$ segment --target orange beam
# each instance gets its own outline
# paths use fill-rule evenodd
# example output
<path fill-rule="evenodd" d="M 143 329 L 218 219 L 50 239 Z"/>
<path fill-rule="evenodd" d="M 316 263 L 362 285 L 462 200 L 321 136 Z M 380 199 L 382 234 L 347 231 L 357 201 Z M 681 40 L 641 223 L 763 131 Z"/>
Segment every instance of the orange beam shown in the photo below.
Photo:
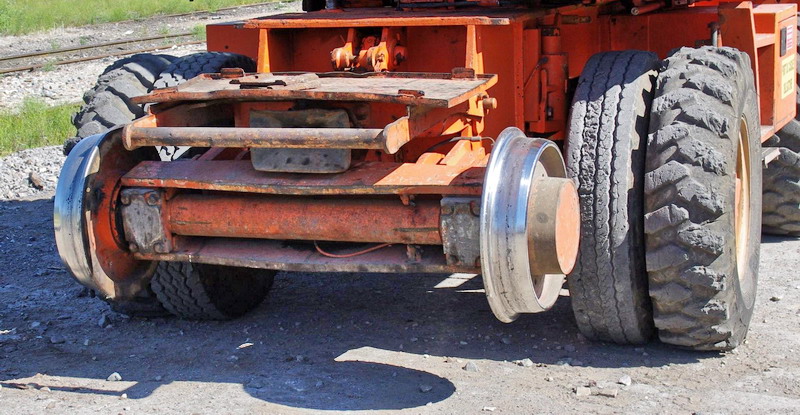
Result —
<path fill-rule="evenodd" d="M 250 160 L 232 161 L 179 161 L 172 162 L 145 161 L 129 171 L 121 180 L 122 186 L 141 187 L 156 187 L 269 194 L 300 195 L 432 194 L 439 195 L 480 195 L 485 168 L 461 165 L 453 166 L 409 163 L 369 162 L 358 163 L 345 172 L 334 174 L 315 174 L 265 173 L 254 170 Z"/>
<path fill-rule="evenodd" d="M 545 14 L 544 10 L 521 9 L 516 11 L 487 9 L 476 11 L 465 11 L 455 14 L 448 10 L 409 12 L 390 10 L 379 8 L 350 8 L 337 13 L 332 13 L 324 11 L 305 13 L 287 13 L 248 20 L 241 26 L 247 29 L 260 28 L 278 29 L 299 28 L 353 27 L 432 26 L 467 26 L 471 25 L 494 26 L 502 26 L 534 18 Z"/>
<path fill-rule="evenodd" d="M 192 236 L 289 240 L 368 242 L 431 245 L 442 245 L 442 240 L 439 231 L 440 203 L 435 200 L 420 200 L 412 206 L 403 205 L 398 199 L 316 199 L 284 197 L 257 197 L 242 195 L 209 195 L 188 194 L 176 196 L 167 202 L 170 232 L 177 235 Z"/>

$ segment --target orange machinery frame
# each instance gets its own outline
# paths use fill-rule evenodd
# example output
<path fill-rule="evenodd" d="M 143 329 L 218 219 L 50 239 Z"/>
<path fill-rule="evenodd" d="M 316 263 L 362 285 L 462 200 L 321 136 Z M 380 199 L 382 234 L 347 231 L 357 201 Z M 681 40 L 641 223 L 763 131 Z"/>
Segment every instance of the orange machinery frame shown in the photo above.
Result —
<path fill-rule="evenodd" d="M 258 72 L 329 72 L 338 65 L 371 65 L 397 72 L 450 73 L 456 68 L 469 68 L 478 74 L 496 74 L 496 84 L 454 107 L 432 109 L 418 117 L 419 127 L 405 129 L 410 138 L 396 155 L 374 150 L 358 157 L 359 167 L 340 174 L 321 174 L 308 178 L 255 172 L 242 148 L 213 148 L 191 163 L 138 162 L 120 148 L 100 149 L 110 156 L 98 194 L 103 195 L 92 210 L 97 259 L 113 281 L 130 281 L 147 271 L 139 260 L 184 260 L 187 255 L 195 260 L 228 265 L 263 266 L 265 254 L 286 270 L 364 271 L 365 262 L 318 257 L 283 247 L 275 240 L 253 245 L 237 237 L 280 238 L 328 241 L 395 242 L 401 245 L 378 251 L 370 270 L 388 272 L 444 272 L 475 271 L 478 264 L 449 261 L 410 266 L 405 257 L 421 255 L 415 244 L 440 244 L 437 222 L 444 209 L 433 201 L 446 195 L 479 196 L 489 145 L 482 137 L 496 137 L 505 127 L 514 126 L 532 135 L 559 140 L 565 136 L 571 90 L 590 56 L 601 51 L 636 49 L 653 51 L 663 58 L 673 47 L 708 45 L 713 37 L 719 45 L 733 46 L 750 54 L 760 99 L 762 139 L 766 139 L 795 116 L 796 4 L 711 3 L 677 10 L 665 10 L 633 16 L 612 8 L 618 3 L 565 6 L 551 9 L 495 8 L 409 12 L 365 8 L 278 15 L 231 24 L 208 25 L 208 50 L 240 53 L 256 59 Z M 163 195 L 167 209 L 178 213 L 165 230 L 168 242 L 173 236 L 170 226 L 180 229 L 181 253 L 161 247 L 158 252 L 144 252 L 117 246 L 125 240 L 116 219 L 118 193 L 122 187 L 151 188 Z M 166 126 L 181 129 L 190 121 L 205 127 L 221 116 L 233 120 L 234 127 L 249 127 L 251 110 L 288 110 L 293 102 L 246 100 L 210 100 L 205 103 L 164 103 L 151 106 L 152 114 L 125 127 L 125 135 L 140 127 Z M 410 114 L 412 106 L 397 102 L 352 102 L 332 100 L 315 104 L 352 110 L 365 119 L 360 128 L 385 127 Z M 381 48 L 393 49 L 391 63 L 355 54 L 357 32 L 381 39 Z M 213 253 L 202 243 L 193 245 L 193 236 L 225 237 Z M 412 239 L 392 232 L 397 229 L 416 231 Z M 249 224 L 284 224 L 277 228 L 272 225 L 250 230 Z M 392 175 L 392 187 L 376 185 Z M 200 199 L 190 193 L 199 190 L 208 196 Z M 236 213 L 219 218 L 220 210 Z M 195 226 L 184 224 L 194 217 Z"/>
<path fill-rule="evenodd" d="M 571 81 L 576 80 L 591 55 L 604 51 L 632 49 L 652 51 L 664 58 L 671 49 L 683 46 L 697 47 L 711 42 L 712 31 L 718 24 L 718 45 L 736 47 L 749 54 L 758 83 L 763 141 L 795 116 L 796 3 L 769 4 L 704 2 L 688 8 L 658 11 L 634 16 L 613 8 L 614 3 L 533 9 L 508 9 L 488 8 L 466 11 L 449 10 L 412 12 L 363 8 L 276 15 L 233 24 L 212 24 L 207 27 L 209 50 L 241 53 L 256 59 L 259 72 L 305 71 L 322 72 L 331 71 L 331 52 L 347 42 L 349 30 L 396 28 L 405 49 L 405 60 L 392 69 L 407 72 L 449 72 L 456 67 L 472 68 L 478 73 L 498 74 L 498 82 L 489 92 L 497 101 L 497 108 L 470 134 L 494 137 L 505 127 L 515 126 L 530 134 L 558 140 L 564 137 L 567 123 Z"/>

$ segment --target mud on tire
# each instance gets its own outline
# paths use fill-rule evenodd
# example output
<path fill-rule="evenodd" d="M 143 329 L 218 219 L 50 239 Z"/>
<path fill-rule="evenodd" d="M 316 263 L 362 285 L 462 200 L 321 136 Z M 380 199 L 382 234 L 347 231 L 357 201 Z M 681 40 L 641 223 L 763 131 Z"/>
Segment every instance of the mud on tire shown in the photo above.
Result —
<path fill-rule="evenodd" d="M 651 337 L 653 328 L 644 259 L 643 206 L 644 149 L 658 58 L 654 53 L 638 51 L 603 52 L 593 56 L 585 66 L 573 100 L 568 137 L 566 143 L 566 164 L 568 176 L 576 181 L 580 200 L 581 216 L 581 237 L 578 261 L 568 279 L 572 306 L 579 329 L 586 338 L 624 343 L 643 343 Z"/>
<path fill-rule="evenodd" d="M 753 74 L 748 55 L 731 48 L 704 47 L 699 49 L 682 48 L 663 61 L 652 107 L 647 149 L 645 185 L 645 212 L 646 258 L 655 325 L 663 342 L 699 350 L 729 350 L 740 344 L 746 335 L 753 310 L 759 260 L 761 216 L 761 185 L 759 121 Z M 742 187 L 742 197 L 749 198 L 749 208 L 740 208 L 740 226 L 735 225 L 737 169 L 749 163 L 749 191 Z M 744 144 L 740 150 L 740 132 Z"/>
<path fill-rule="evenodd" d="M 273 282 L 275 272 L 256 269 L 243 268 L 181 262 L 160 262 L 150 284 L 158 299 L 167 310 L 178 317 L 195 320 L 228 320 L 242 315 L 259 305 L 265 298 Z"/>

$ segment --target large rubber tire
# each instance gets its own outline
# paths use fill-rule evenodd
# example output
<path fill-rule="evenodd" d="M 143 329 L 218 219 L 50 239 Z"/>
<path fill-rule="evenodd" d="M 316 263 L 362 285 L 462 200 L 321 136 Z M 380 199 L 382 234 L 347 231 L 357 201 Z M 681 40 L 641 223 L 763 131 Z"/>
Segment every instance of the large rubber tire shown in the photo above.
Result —
<path fill-rule="evenodd" d="M 769 147 L 778 147 L 779 156 L 769 163 L 764 170 L 763 195 L 763 215 L 762 232 L 767 234 L 796 236 L 800 236 L 800 166 L 798 162 L 800 157 L 800 105 L 800 87 L 796 89 L 797 116 L 785 126 L 763 145 Z M 798 81 L 800 81 L 800 54 L 798 58 L 796 68 Z"/>
<path fill-rule="evenodd" d="M 142 106 L 131 103 L 131 98 L 145 94 L 152 90 L 162 71 L 177 58 L 168 55 L 138 54 L 117 61 L 106 68 L 99 77 L 95 86 L 84 94 L 84 104 L 78 113 L 74 115 L 72 121 L 77 131 L 76 137 L 68 140 L 63 148 L 66 155 L 80 139 L 106 131 L 115 125 L 124 124 L 144 115 Z"/>
<path fill-rule="evenodd" d="M 800 153 L 785 147 L 778 147 L 779 154 L 777 158 L 769 163 L 763 173 L 763 214 L 762 233 L 778 235 L 800 236 Z"/>
<path fill-rule="evenodd" d="M 302 0 L 302 10 L 306 12 L 312 12 L 321 10 L 325 9 L 326 1 L 324 0 Z"/>
<path fill-rule="evenodd" d="M 652 336 L 653 327 L 644 258 L 643 205 L 644 150 L 658 58 L 654 53 L 640 51 L 598 53 L 588 61 L 579 80 L 572 106 L 568 137 L 566 143 L 566 163 L 568 176 L 575 180 L 578 188 L 581 210 L 581 237 L 578 261 L 568 279 L 572 307 L 580 332 L 588 338 L 623 343 L 644 343 Z"/>
<path fill-rule="evenodd" d="M 794 152 L 800 152 L 800 122 L 796 119 L 791 121 L 776 133 L 778 139 L 772 144 L 769 146 L 786 148 Z"/>
<path fill-rule="evenodd" d="M 214 73 L 218 72 L 223 68 L 240 68 L 247 72 L 254 72 L 256 68 L 255 63 L 252 59 L 246 56 L 232 53 L 222 52 L 204 52 L 189 55 L 179 58 L 166 68 L 162 72 L 154 84 L 155 88 L 162 88 L 176 86 L 203 73 Z"/>
<path fill-rule="evenodd" d="M 120 300 L 105 300 L 109 305 L 112 311 L 133 317 L 148 318 L 165 317 L 172 314 L 166 309 L 165 309 L 152 290 L 144 290 L 136 297 L 122 301 Z"/>
<path fill-rule="evenodd" d="M 131 103 L 131 98 L 149 93 L 162 71 L 177 58 L 169 55 L 161 55 L 142 53 L 118 60 L 104 69 L 93 88 L 85 92 L 83 97 L 84 105 L 71 119 L 77 131 L 76 136 L 65 141 L 63 151 L 66 156 L 80 140 L 92 135 L 104 132 L 116 125 L 125 124 L 145 114 L 141 105 Z M 157 317 L 169 315 L 151 291 L 143 291 L 138 297 L 122 301 L 118 300 L 106 300 L 112 310 L 133 317 Z"/>
<path fill-rule="evenodd" d="M 779 154 L 777 158 L 769 163 L 764 170 L 763 195 L 763 216 L 762 233 L 778 235 L 800 236 L 800 166 L 798 162 L 800 158 L 800 121 L 794 119 L 785 126 L 770 140 L 763 145 L 771 147 L 778 147 Z"/>
<path fill-rule="evenodd" d="M 265 298 L 274 280 L 274 271 L 181 262 L 161 262 L 151 282 L 151 286 L 156 295 L 165 308 L 178 317 L 194 320 L 228 320 L 242 315 L 258 306 Z"/>
<path fill-rule="evenodd" d="M 760 126 L 753 73 L 748 55 L 732 48 L 703 47 L 699 49 L 685 48 L 676 51 L 662 63 L 652 107 L 647 149 L 645 185 L 645 210 L 646 258 L 655 325 L 663 342 L 697 350 L 729 350 L 739 345 L 745 338 L 753 311 L 759 261 L 761 214 Z M 742 199 L 751 203 L 741 203 L 739 226 L 736 217 L 737 166 L 749 164 L 749 193 L 743 186 Z M 746 148 L 741 148 L 741 158 L 747 162 L 737 163 L 741 132 Z"/>

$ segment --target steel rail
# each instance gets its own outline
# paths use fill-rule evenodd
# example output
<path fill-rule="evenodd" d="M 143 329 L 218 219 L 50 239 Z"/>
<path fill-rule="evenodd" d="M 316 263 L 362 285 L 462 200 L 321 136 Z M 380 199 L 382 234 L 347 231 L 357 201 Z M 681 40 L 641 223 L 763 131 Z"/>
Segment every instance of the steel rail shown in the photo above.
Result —
<path fill-rule="evenodd" d="M 185 33 L 161 35 L 135 39 L 127 39 L 116 41 L 85 45 L 59 49 L 55 50 L 35 52 L 4 57 L 0 57 L 0 62 L 8 61 L 40 56 L 46 56 L 82 50 L 99 48 L 119 45 L 131 43 L 138 43 L 148 41 L 190 36 L 194 34 L 190 32 L 183 32 Z"/>
<path fill-rule="evenodd" d="M 85 50 L 97 49 L 121 45 L 193 36 L 193 32 L 181 32 L 183 33 L 152 36 L 144 38 L 119 40 L 94 44 L 77 46 L 48 51 L 33 52 L 10 56 L 0 57 L 0 62 L 5 62 L 23 59 L 56 55 Z M 147 52 L 161 49 L 165 46 L 159 46 L 102 54 L 53 62 L 39 63 L 23 66 L 4 68 L 0 68 L 0 74 L 19 72 L 37 69 L 49 65 L 62 65 L 131 54 Z M 152 16 L 152 18 L 169 18 L 207 14 L 246 8 L 272 5 L 284 3 L 280 1 L 261 2 L 253 4 L 233 6 L 218 9 L 213 11 L 209 10 L 201 10 L 175 14 Z M 204 41 L 192 41 L 175 44 L 181 46 L 204 43 Z M 112 23 L 120 23 L 140 21 L 147 19 L 131 19 Z"/>
<path fill-rule="evenodd" d="M 66 60 L 55 62 L 50 62 L 18 67 L 0 69 L 0 74 L 25 71 L 41 68 L 50 64 L 58 66 L 61 65 L 101 59 L 109 57 L 121 56 L 147 52 L 156 50 L 165 49 L 172 46 L 162 46 L 151 47 L 133 50 L 129 50 L 106 54 Z M 191 41 L 172 45 L 173 46 L 182 46 L 205 43 L 205 41 Z"/>

